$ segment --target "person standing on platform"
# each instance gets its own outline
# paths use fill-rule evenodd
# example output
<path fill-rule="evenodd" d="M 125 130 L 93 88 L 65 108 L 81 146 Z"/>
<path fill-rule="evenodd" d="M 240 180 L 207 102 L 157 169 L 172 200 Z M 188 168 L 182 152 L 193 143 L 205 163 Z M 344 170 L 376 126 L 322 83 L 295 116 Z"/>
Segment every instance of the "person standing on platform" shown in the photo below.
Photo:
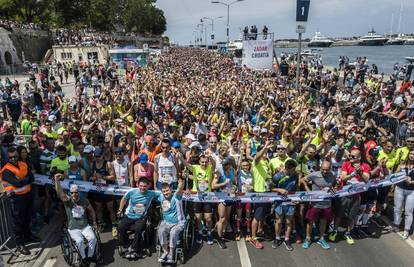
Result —
<path fill-rule="evenodd" d="M 8 161 L 0 172 L 0 179 L 6 192 L 10 198 L 13 228 L 16 244 L 16 251 L 24 255 L 30 255 L 30 251 L 25 246 L 25 242 L 40 242 L 39 238 L 31 234 L 31 217 L 33 209 L 33 195 L 31 189 L 31 185 L 34 180 L 33 174 L 25 162 L 18 161 L 18 153 L 15 147 L 10 147 L 8 150 Z"/>

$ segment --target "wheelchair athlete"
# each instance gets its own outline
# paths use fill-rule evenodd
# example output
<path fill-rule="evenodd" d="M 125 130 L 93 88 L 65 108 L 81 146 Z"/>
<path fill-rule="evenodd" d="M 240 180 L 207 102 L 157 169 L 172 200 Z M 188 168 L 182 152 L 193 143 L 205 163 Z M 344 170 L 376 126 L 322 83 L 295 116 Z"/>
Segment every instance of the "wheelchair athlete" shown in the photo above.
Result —
<path fill-rule="evenodd" d="M 127 202 L 128 202 L 128 206 L 123 217 L 120 222 L 118 227 L 119 239 L 119 244 L 121 248 L 121 254 L 128 259 L 135 259 L 141 256 L 137 253 L 141 253 L 143 246 L 142 233 L 145 231 L 147 223 L 148 210 L 153 199 L 157 200 L 162 193 L 148 190 L 148 181 L 145 179 L 141 179 L 137 188 L 132 189 L 125 194 L 121 200 L 117 216 L 121 217 L 122 213 Z M 128 230 L 134 230 L 134 238 L 132 244 L 129 246 Z"/>
<path fill-rule="evenodd" d="M 87 213 L 88 213 L 93 222 L 93 227 L 97 230 L 96 217 L 94 210 L 89 201 L 85 198 L 80 196 L 78 187 L 75 183 L 70 186 L 70 197 L 63 192 L 60 182 L 63 177 L 63 174 L 55 174 L 56 193 L 64 204 L 68 222 L 68 231 L 72 240 L 75 242 L 82 260 L 82 265 L 87 265 L 87 262 L 92 260 L 95 252 L 95 248 L 97 244 L 97 238 L 93 229 L 88 223 L 88 218 Z M 85 250 L 84 237 L 88 242 L 88 255 L 86 255 Z"/>
<path fill-rule="evenodd" d="M 184 183 L 182 179 L 179 179 L 177 191 L 173 193 L 170 185 L 166 183 L 161 184 L 161 188 L 162 194 L 158 199 L 161 204 L 162 208 L 162 220 L 158 228 L 158 235 L 160 244 L 163 250 L 163 252 L 158 261 L 162 263 L 174 263 L 174 255 L 175 249 L 180 238 L 181 234 L 184 229 L 185 225 L 185 217 L 182 203 L 183 191 Z"/>

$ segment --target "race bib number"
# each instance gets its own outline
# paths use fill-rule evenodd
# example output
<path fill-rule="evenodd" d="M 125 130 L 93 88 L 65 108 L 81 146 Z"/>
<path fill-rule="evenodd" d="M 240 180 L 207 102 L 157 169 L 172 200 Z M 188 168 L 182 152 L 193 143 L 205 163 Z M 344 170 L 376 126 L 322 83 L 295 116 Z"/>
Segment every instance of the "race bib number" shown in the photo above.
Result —
<path fill-rule="evenodd" d="M 75 175 L 68 175 L 68 178 L 71 180 L 76 180 L 77 176 Z"/>
<path fill-rule="evenodd" d="M 208 190 L 208 182 L 204 180 L 200 180 L 202 181 L 198 181 L 198 187 L 199 191 L 203 192 Z"/>
<path fill-rule="evenodd" d="M 73 218 L 78 219 L 83 218 L 85 211 L 83 207 L 79 206 L 76 206 L 72 208 L 72 214 Z"/>
<path fill-rule="evenodd" d="M 144 214 L 145 210 L 145 205 L 140 203 L 139 203 L 135 205 L 133 209 L 134 213 L 137 214 Z"/>
<path fill-rule="evenodd" d="M 117 183 L 120 187 L 121 186 L 126 184 L 126 181 L 125 176 L 121 176 L 120 178 L 117 178 Z"/>
<path fill-rule="evenodd" d="M 162 203 L 162 208 L 163 212 L 168 212 L 166 211 L 170 210 L 171 206 L 171 202 L 167 200 L 164 200 Z"/>

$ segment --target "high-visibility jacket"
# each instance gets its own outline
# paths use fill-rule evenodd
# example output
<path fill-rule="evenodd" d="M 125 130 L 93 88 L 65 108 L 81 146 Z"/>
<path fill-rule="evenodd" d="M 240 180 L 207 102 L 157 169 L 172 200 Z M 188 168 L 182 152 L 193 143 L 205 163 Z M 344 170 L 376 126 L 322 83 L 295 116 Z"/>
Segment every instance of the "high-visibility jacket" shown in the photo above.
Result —
<path fill-rule="evenodd" d="M 8 170 L 14 174 L 18 180 L 22 180 L 27 177 L 29 171 L 27 166 L 26 163 L 19 161 L 18 164 L 18 168 L 12 164 L 8 163 L 0 170 L 0 179 L 4 188 L 6 192 L 13 192 L 17 195 L 22 195 L 26 194 L 31 191 L 31 185 L 29 184 L 22 187 L 16 187 L 10 184 L 2 179 L 3 173 L 6 170 Z"/>

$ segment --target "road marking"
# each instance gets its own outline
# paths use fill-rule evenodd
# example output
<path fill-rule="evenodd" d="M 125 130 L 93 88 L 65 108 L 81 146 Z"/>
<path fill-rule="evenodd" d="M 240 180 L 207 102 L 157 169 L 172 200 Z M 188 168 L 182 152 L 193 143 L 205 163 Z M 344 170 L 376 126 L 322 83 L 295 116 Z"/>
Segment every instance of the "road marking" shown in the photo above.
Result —
<path fill-rule="evenodd" d="M 56 258 L 50 258 L 52 259 L 48 259 L 44 265 L 43 267 L 53 267 L 57 260 Z"/>
<path fill-rule="evenodd" d="M 239 254 L 241 265 L 243 267 L 251 267 L 251 262 L 248 253 L 245 240 L 244 238 L 237 242 L 236 241 Z"/>
<path fill-rule="evenodd" d="M 414 248 L 414 242 L 411 237 L 409 237 L 405 240 L 402 241 L 404 241 L 410 246 L 413 248 Z M 387 217 L 383 216 L 381 217 L 383 220 L 383 221 L 389 225 L 392 225 L 392 223 Z M 403 232 L 398 232 L 397 235 L 401 237 Z"/>

